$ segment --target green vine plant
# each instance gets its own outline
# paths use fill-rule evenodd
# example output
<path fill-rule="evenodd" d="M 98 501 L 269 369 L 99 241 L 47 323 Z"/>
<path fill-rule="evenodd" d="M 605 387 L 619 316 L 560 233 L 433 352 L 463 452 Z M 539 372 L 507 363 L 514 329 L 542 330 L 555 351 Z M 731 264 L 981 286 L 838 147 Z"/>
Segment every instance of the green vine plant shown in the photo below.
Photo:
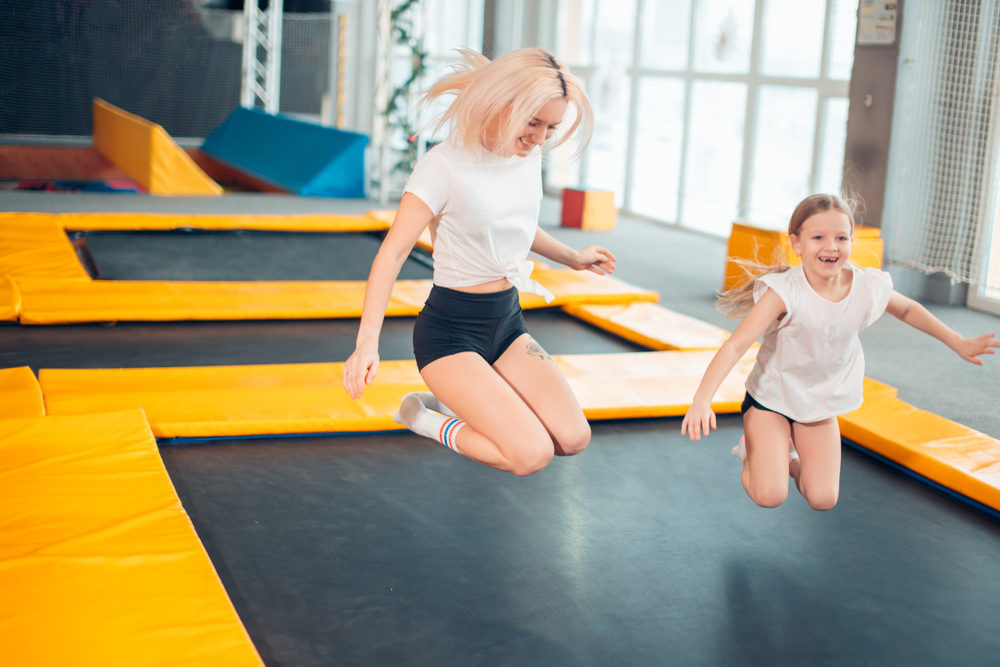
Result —
<path fill-rule="evenodd" d="M 394 87 L 382 115 L 386 119 L 390 132 L 390 145 L 400 158 L 392 167 L 390 173 L 401 171 L 410 172 L 414 168 L 419 150 L 417 131 L 413 118 L 412 101 L 416 86 L 426 71 L 427 51 L 423 48 L 423 38 L 415 33 L 414 15 L 419 9 L 420 0 L 406 0 L 391 11 L 390 18 L 393 43 L 409 48 L 411 56 L 411 70 L 405 81 L 398 86 Z"/>

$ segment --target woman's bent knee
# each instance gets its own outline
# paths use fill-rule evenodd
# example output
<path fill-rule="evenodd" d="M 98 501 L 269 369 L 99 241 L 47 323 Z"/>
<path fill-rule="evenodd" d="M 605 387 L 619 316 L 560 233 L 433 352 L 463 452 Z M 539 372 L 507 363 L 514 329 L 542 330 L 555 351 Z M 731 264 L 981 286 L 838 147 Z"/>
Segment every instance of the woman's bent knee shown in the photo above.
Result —
<path fill-rule="evenodd" d="M 576 428 L 571 432 L 559 435 L 555 440 L 555 447 L 557 455 L 566 456 L 570 456 L 578 454 L 584 450 L 588 445 L 591 439 L 591 431 L 589 423 L 584 421 L 582 425 Z"/>
<path fill-rule="evenodd" d="M 536 449 L 525 452 L 521 452 L 508 458 L 510 472 L 518 476 L 527 476 L 538 472 L 546 467 L 553 458 L 554 452 L 550 447 L 547 452 L 545 449 Z"/>

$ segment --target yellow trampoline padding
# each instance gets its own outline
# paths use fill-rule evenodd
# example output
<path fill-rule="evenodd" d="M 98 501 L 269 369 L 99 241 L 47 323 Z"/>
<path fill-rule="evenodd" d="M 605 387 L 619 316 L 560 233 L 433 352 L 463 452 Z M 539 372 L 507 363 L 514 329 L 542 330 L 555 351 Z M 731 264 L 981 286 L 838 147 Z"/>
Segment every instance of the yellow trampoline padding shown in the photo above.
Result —
<path fill-rule="evenodd" d="M 19 317 L 21 306 L 21 301 L 20 292 L 14 282 L 9 278 L 4 276 L 0 276 L 0 321 L 17 321 Z"/>
<path fill-rule="evenodd" d="M 602 305 L 598 304 L 579 304 L 564 306 L 563 310 L 573 316 L 628 340 L 655 350 L 679 350 L 716 349 L 727 340 L 731 332 L 702 321 L 670 310 L 656 303 L 644 302 L 634 302 L 625 304 Z"/>
<path fill-rule="evenodd" d="M 365 285 L 363 281 L 198 282 L 112 281 L 83 281 L 27 279 L 16 281 L 22 297 L 20 322 L 27 324 L 115 321 L 154 321 L 333 318 L 359 316 Z M 423 301 L 415 305 L 413 301 L 420 288 L 406 283 L 427 283 L 425 296 L 430 287 L 429 281 L 398 281 L 388 308 L 389 315 L 415 315 Z"/>
<path fill-rule="evenodd" d="M 223 189 L 202 171 L 186 152 L 178 146 L 162 127 L 112 105 L 99 98 L 93 98 L 93 145 L 102 155 L 144 186 L 152 195 L 222 195 Z"/>
<path fill-rule="evenodd" d="M 890 395 L 867 399 L 861 408 L 839 419 L 843 437 L 958 493 L 994 509 L 1000 510 L 1000 440 L 937 415 L 919 409 Z"/>
<path fill-rule="evenodd" d="M 365 281 L 197 282 L 111 281 L 25 279 L 15 281 L 21 296 L 21 322 L 27 324 L 46 324 L 107 321 L 149 321 L 336 318 L 361 317 Z M 635 287 L 611 277 L 565 269 L 536 271 L 532 276 L 556 295 L 555 301 L 549 305 L 538 295 L 523 293 L 520 302 L 525 309 L 580 302 L 611 303 L 659 299 L 656 292 Z M 404 280 L 395 282 L 386 316 L 414 316 L 420 311 L 431 287 L 431 280 Z"/>
<path fill-rule="evenodd" d="M 316 214 L 270 215 L 261 214 L 227 215 L 152 214 L 138 213 L 69 213 L 51 215 L 65 230 L 82 231 L 115 231 L 192 229 L 207 230 L 246 230 L 304 232 L 344 232 L 381 231 L 388 228 L 381 220 L 368 214 Z"/>
<path fill-rule="evenodd" d="M 16 367 L 0 369 L 0 419 L 4 419 L 45 416 L 44 407 L 40 385 L 29 366 Z"/>
<path fill-rule="evenodd" d="M 89 415 L 0 420 L 0 596 L 3 600 L 0 629 L 4 665 L 258 665 L 262 664 L 175 492 L 141 410 Z"/>
<path fill-rule="evenodd" d="M 89 276 L 78 260 L 76 253 L 63 228 L 55 221 L 54 216 L 38 216 L 34 214 L 0 213 L 0 275 L 12 278 L 24 277 L 55 278 L 85 278 Z"/>
<path fill-rule="evenodd" d="M 681 416 L 685 414 L 706 369 L 714 354 L 714 349 L 688 351 L 663 351 L 586 355 L 552 355 L 568 380 L 589 420 Z M 756 358 L 757 348 L 753 347 L 738 362 L 716 393 L 711 407 L 718 413 L 738 413 L 745 393 L 744 384 Z"/>
<path fill-rule="evenodd" d="M 391 418 L 405 392 L 427 390 L 412 360 L 381 362 L 375 381 L 358 401 L 352 400 L 341 387 L 342 363 L 320 363 L 277 365 L 83 370 L 41 369 L 39 378 L 49 414 L 75 414 L 122 408 L 143 408 L 155 435 L 162 438 L 232 436 L 268 434 L 348 432 L 402 429 Z"/>
<path fill-rule="evenodd" d="M 48 415 L 77 414 L 113 409 L 143 408 L 154 434 L 161 438 L 370 431 L 402 429 L 391 418 L 405 392 L 427 390 L 412 360 L 382 361 L 377 376 L 360 400 L 354 401 L 344 392 L 341 382 L 343 363 L 128 369 L 42 369 L 39 375 Z M 563 355 L 554 357 L 576 393 L 588 418 L 599 419 L 673 416 L 684 414 L 712 354 L 709 350 L 690 352 L 649 352 L 594 355 Z M 743 396 L 743 383 L 757 351 L 753 349 L 724 383 L 713 406 L 720 412 L 737 412 Z"/>

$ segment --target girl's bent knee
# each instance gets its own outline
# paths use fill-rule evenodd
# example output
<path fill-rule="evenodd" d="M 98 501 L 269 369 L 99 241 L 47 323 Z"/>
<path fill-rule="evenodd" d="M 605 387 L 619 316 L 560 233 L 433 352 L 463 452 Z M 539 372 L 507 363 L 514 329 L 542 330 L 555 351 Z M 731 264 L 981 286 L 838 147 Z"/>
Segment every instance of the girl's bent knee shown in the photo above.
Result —
<path fill-rule="evenodd" d="M 808 504 L 812 510 L 825 511 L 832 509 L 838 502 L 838 492 L 834 490 L 822 493 L 810 493 L 805 496 Z"/>
<path fill-rule="evenodd" d="M 760 507 L 773 508 L 780 506 L 787 499 L 787 488 L 776 487 L 772 488 L 758 489 L 751 490 L 748 494 L 753 501 Z"/>

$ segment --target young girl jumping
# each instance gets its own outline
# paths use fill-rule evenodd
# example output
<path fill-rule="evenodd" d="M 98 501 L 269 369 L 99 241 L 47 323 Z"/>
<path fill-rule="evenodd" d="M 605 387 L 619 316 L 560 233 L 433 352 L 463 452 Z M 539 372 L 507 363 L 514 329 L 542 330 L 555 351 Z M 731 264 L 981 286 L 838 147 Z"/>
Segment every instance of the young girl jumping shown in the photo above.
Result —
<path fill-rule="evenodd" d="M 755 364 L 746 381 L 746 395 L 742 405 L 744 437 L 732 453 L 743 460 L 742 483 L 749 497 L 761 507 L 777 507 L 787 498 L 789 474 L 812 509 L 830 510 L 838 500 L 841 457 L 841 442 L 837 417 L 861 407 L 864 359 L 858 334 L 886 312 L 943 342 L 964 360 L 982 366 L 980 355 L 993 353 L 1000 343 L 990 334 L 968 339 L 953 331 L 918 303 L 893 290 L 890 274 L 876 269 L 861 269 L 848 262 L 854 230 L 853 212 L 841 198 L 820 194 L 807 197 L 797 206 L 790 219 L 788 233 L 792 248 L 801 259 L 801 266 L 752 267 L 754 276 L 747 282 L 722 294 L 718 303 L 732 316 L 746 315 L 709 364 L 682 423 L 681 432 L 696 441 L 716 427 L 716 416 L 709 405 L 719 385 L 750 346 L 763 334 Z"/>
<path fill-rule="evenodd" d="M 569 129 L 550 145 L 555 147 L 577 133 L 581 152 L 591 137 L 592 113 L 589 101 L 574 76 L 550 52 L 535 48 L 515 51 L 491 61 L 474 52 L 463 51 L 464 63 L 432 86 L 426 94 L 427 102 L 448 94 L 455 96 L 438 124 L 451 126 L 447 140 L 428 151 L 410 175 L 391 227 L 374 260 L 368 280 L 355 350 L 344 365 L 343 384 L 348 394 L 357 399 L 374 378 L 379 366 L 378 340 L 393 283 L 422 230 L 430 224 L 433 240 L 433 287 L 413 329 L 415 363 L 431 392 L 406 394 L 394 419 L 418 434 L 429 437 L 478 462 L 519 475 L 529 475 L 545 467 L 554 455 L 572 455 L 584 450 L 590 439 L 590 427 L 569 385 L 547 353 L 526 332 L 519 303 L 518 290 L 538 293 L 550 300 L 553 296 L 530 278 L 529 251 L 573 268 L 603 274 L 614 271 L 615 255 L 600 246 L 572 249 L 537 227 L 542 194 L 541 148 L 561 126 L 570 103 L 576 111 Z"/>

